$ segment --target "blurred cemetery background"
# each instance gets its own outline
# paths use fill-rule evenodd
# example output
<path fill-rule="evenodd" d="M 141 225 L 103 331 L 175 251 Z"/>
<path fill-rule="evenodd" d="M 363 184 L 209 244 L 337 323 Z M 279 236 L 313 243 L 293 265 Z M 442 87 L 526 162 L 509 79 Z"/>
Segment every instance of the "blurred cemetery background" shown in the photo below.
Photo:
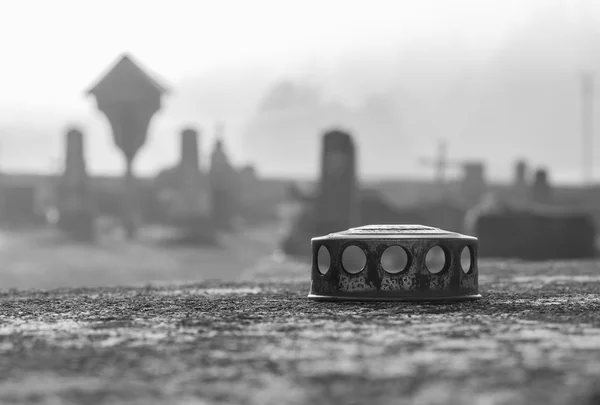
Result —
<path fill-rule="evenodd" d="M 210 279 L 233 280 L 252 277 L 275 263 L 291 272 L 306 272 L 311 237 L 366 224 L 421 224 L 479 236 L 481 259 L 566 260 L 597 257 L 600 222 L 600 189 L 595 171 L 597 159 L 594 122 L 598 114 L 596 70 L 600 65 L 599 9 L 591 2 L 506 2 L 501 40 L 486 51 L 460 43 L 458 34 L 448 42 L 420 41 L 415 49 L 383 43 L 379 35 L 341 60 L 333 74 L 323 74 L 319 80 L 357 91 L 326 98 L 311 74 L 279 73 L 266 81 L 257 68 L 256 77 L 240 68 L 225 72 L 222 89 L 211 83 L 215 72 L 199 68 L 183 80 L 169 80 L 149 61 L 162 59 L 145 48 L 120 54 L 107 46 L 83 76 L 72 61 L 80 56 L 67 51 L 58 65 L 64 76 L 76 76 L 63 91 L 73 90 L 66 99 L 77 107 L 70 110 L 48 101 L 51 120 L 6 95 L 0 100 L 0 278 L 3 288 L 37 288 L 184 282 Z M 16 50 L 0 68 L 6 82 L 20 80 L 23 88 L 36 86 L 24 75 L 13 77 L 21 65 Z M 258 88 L 242 114 L 239 99 L 252 85 Z M 468 10 L 481 13 L 484 7 L 465 1 L 462 18 L 469 22 Z M 402 24 L 409 17 L 389 16 L 384 25 Z M 483 27 L 469 27 L 471 37 Z M 447 23 L 463 21 L 455 14 Z M 367 90 L 356 90 L 362 79 Z M 383 12 L 366 18 L 385 18 Z M 43 76 L 44 63 L 35 66 Z M 141 158 L 145 170 L 136 169 Z M 146 43 L 160 43 L 152 36 Z M 423 16 L 432 10 L 418 9 Z"/>

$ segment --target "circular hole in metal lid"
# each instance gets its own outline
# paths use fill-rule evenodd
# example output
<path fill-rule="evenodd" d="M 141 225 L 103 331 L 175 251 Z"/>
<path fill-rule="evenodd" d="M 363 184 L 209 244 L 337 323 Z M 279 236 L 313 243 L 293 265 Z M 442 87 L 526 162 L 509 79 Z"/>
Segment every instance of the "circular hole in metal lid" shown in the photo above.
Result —
<path fill-rule="evenodd" d="M 438 273 L 443 270 L 446 264 L 447 259 L 445 251 L 439 246 L 433 246 L 427 253 L 425 261 L 427 269 L 432 273 Z"/>
<path fill-rule="evenodd" d="M 383 269 L 387 272 L 392 274 L 400 272 L 407 268 L 408 262 L 408 255 L 405 249 L 400 246 L 395 245 L 386 248 L 381 257 L 381 264 Z"/>
<path fill-rule="evenodd" d="M 317 257 L 317 267 L 318 271 L 322 274 L 326 274 L 328 271 L 330 267 L 331 263 L 331 257 L 328 249 L 326 246 L 322 245 L 318 250 Z"/>
<path fill-rule="evenodd" d="M 462 251 L 461 254 L 461 267 L 463 271 L 463 272 L 467 273 L 471 270 L 472 264 L 472 257 L 471 250 L 469 246 L 465 246 Z"/>
<path fill-rule="evenodd" d="M 364 252 L 359 246 L 352 245 L 345 248 L 342 255 L 342 265 L 345 270 L 350 273 L 353 274 L 359 273 L 365 267 L 366 263 L 366 256 Z"/>

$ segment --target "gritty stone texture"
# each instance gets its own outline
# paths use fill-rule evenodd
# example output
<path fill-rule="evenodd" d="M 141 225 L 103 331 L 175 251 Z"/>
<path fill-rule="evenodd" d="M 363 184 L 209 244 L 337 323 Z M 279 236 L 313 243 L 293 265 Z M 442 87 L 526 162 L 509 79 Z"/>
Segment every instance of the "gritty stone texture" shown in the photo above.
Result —
<path fill-rule="evenodd" d="M 0 403 L 53 403 L 276 404 L 338 403 L 343 404 L 591 404 L 600 401 L 600 276 L 600 266 L 594 262 L 534 263 L 480 263 L 480 287 L 484 298 L 475 302 L 440 304 L 386 303 L 331 303 L 307 301 L 309 269 L 300 266 L 264 262 L 263 271 L 244 275 L 254 281 L 231 283 L 205 282 L 193 285 L 165 287 L 70 289 L 48 291 L 7 291 L 0 296 Z"/>

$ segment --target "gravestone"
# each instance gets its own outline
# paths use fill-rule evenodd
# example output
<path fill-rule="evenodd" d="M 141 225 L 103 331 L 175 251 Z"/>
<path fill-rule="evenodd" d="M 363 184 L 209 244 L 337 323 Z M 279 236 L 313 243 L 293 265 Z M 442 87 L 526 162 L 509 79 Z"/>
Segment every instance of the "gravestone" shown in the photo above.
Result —
<path fill-rule="evenodd" d="M 595 256 L 595 227 L 592 219 L 588 214 L 568 211 L 562 212 L 544 212 L 537 210 L 529 210 L 514 210 L 510 212 L 490 212 L 482 215 L 477 219 L 475 236 L 479 238 L 482 248 L 480 252 L 480 257 L 509 258 L 516 258 L 528 260 L 550 260 L 588 258 Z"/>
<path fill-rule="evenodd" d="M 515 165 L 515 169 L 514 186 L 518 188 L 525 187 L 526 187 L 527 183 L 527 165 L 525 161 L 521 160 L 518 160 Z"/>
<path fill-rule="evenodd" d="M 209 174 L 210 178 L 212 202 L 212 217 L 215 224 L 219 229 L 231 229 L 233 225 L 233 220 L 237 216 L 238 194 L 237 174 L 235 170 L 232 166 L 226 153 L 222 139 L 217 138 L 211 155 L 210 170 Z"/>
<path fill-rule="evenodd" d="M 531 197 L 534 202 L 540 204 L 547 204 L 551 203 L 552 199 L 552 192 L 548 177 L 547 171 L 543 169 L 538 169 L 535 174 L 534 181 L 531 187 Z"/>
<path fill-rule="evenodd" d="M 528 173 L 526 161 L 520 160 L 516 162 L 515 167 L 513 186 L 513 192 L 514 198 L 517 202 L 521 203 L 525 203 L 529 200 L 528 185 Z"/>
<path fill-rule="evenodd" d="M 350 134 L 339 130 L 330 130 L 323 135 L 321 161 L 321 171 L 315 206 L 316 235 L 322 235 L 360 225 L 359 199 L 356 175 L 356 163 L 354 142 Z"/>
<path fill-rule="evenodd" d="M 354 142 L 350 134 L 339 130 L 329 130 L 322 136 L 321 165 L 320 177 L 314 195 L 301 198 L 303 205 L 294 221 L 293 225 L 281 244 L 282 250 L 287 254 L 300 257 L 310 256 L 311 250 L 310 239 L 319 236 L 361 225 L 364 210 L 365 216 L 377 221 L 378 216 L 370 210 L 374 206 L 378 214 L 383 213 L 384 218 L 395 217 L 394 211 L 377 199 L 374 204 L 372 199 L 366 198 L 363 202 L 357 182 L 356 169 L 356 150 Z"/>
<path fill-rule="evenodd" d="M 146 141 L 148 128 L 152 117 L 161 109 L 161 96 L 168 91 L 151 77 L 127 55 L 123 55 L 107 74 L 86 93 L 95 96 L 98 108 L 106 117 L 111 125 L 113 138 L 116 145 L 121 151 L 125 159 L 126 169 L 124 177 L 125 207 L 124 224 L 127 234 L 130 239 L 135 237 L 139 210 L 137 202 L 137 185 L 135 181 L 133 170 L 134 161 L 139 151 Z"/>
<path fill-rule="evenodd" d="M 85 162 L 83 133 L 77 129 L 73 128 L 66 133 L 66 147 L 64 171 L 59 184 L 58 203 L 59 215 L 58 228 L 77 241 L 90 241 L 94 239 L 94 214 L 92 210 L 88 176 Z"/>
<path fill-rule="evenodd" d="M 214 227 L 210 218 L 211 212 L 211 204 L 210 189 L 207 179 L 201 171 L 199 161 L 198 132 L 188 127 L 181 132 L 181 158 L 177 172 L 178 181 L 174 209 L 174 220 L 179 229 L 183 231 L 185 241 L 193 243 L 213 243 L 215 239 Z"/>
<path fill-rule="evenodd" d="M 188 215 L 196 217 L 208 217 L 210 214 L 210 191 L 206 180 L 200 170 L 199 158 L 198 133 L 192 129 L 184 129 L 181 134 L 181 158 L 179 171 L 180 183 L 180 190 L 182 197 L 182 210 Z"/>
<path fill-rule="evenodd" d="M 481 257 L 508 258 L 517 258 L 527 260 L 542 260 L 584 258 L 594 257 L 595 252 L 595 228 L 593 220 L 588 214 L 567 208 L 560 209 L 546 206 L 527 207 L 521 206 L 513 206 L 490 195 L 477 206 L 471 209 L 465 217 L 465 233 L 478 237 L 480 241 L 480 248 L 479 253 Z"/>

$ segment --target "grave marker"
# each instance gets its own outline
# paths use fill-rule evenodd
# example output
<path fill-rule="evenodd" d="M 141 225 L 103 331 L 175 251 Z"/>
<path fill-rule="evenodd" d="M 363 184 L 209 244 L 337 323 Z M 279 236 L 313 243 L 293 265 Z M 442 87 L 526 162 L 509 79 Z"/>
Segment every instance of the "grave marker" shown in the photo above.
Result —
<path fill-rule="evenodd" d="M 358 225 L 360 220 L 359 205 L 359 199 L 357 187 L 356 170 L 355 145 L 350 134 L 339 130 L 330 130 L 323 135 L 322 148 L 322 166 L 315 207 L 316 229 L 316 234 L 325 234 L 350 228 Z"/>
<path fill-rule="evenodd" d="M 94 217 L 91 205 L 89 182 L 84 153 L 84 141 L 82 132 L 75 128 L 70 128 L 66 134 L 66 149 L 64 171 L 59 186 L 59 216 L 58 227 L 63 231 L 73 238 L 79 241 L 91 241 L 94 237 Z"/>
<path fill-rule="evenodd" d="M 547 204 L 551 203 L 552 197 L 552 191 L 551 187 L 549 183 L 547 171 L 543 169 L 540 169 L 535 172 L 534 182 L 531 188 L 532 200 L 536 203 L 543 204 Z"/>
<path fill-rule="evenodd" d="M 113 138 L 116 145 L 121 151 L 126 161 L 126 171 L 124 176 L 126 195 L 126 210 L 124 224 L 129 238 L 134 238 L 136 231 L 136 214 L 139 210 L 137 206 L 136 195 L 136 187 L 133 170 L 134 161 L 139 151 L 146 141 L 148 128 L 152 117 L 161 109 L 161 97 L 168 91 L 151 77 L 132 60 L 130 56 L 125 54 L 119 60 L 101 80 L 88 90 L 86 94 L 95 96 L 98 109 L 105 115 L 111 125 Z"/>
<path fill-rule="evenodd" d="M 179 170 L 179 190 L 181 194 L 181 210 L 183 215 L 198 217 L 208 217 L 210 214 L 210 191 L 205 179 L 200 170 L 199 161 L 198 134 L 196 130 L 188 128 L 181 132 L 181 158 Z"/>
<path fill-rule="evenodd" d="M 229 229 L 232 227 L 234 218 L 237 214 L 237 207 L 238 187 L 237 180 L 238 174 L 232 166 L 226 153 L 222 138 L 217 138 L 211 155 L 210 172 L 210 176 L 212 199 L 212 215 L 217 227 L 223 229 Z"/>

